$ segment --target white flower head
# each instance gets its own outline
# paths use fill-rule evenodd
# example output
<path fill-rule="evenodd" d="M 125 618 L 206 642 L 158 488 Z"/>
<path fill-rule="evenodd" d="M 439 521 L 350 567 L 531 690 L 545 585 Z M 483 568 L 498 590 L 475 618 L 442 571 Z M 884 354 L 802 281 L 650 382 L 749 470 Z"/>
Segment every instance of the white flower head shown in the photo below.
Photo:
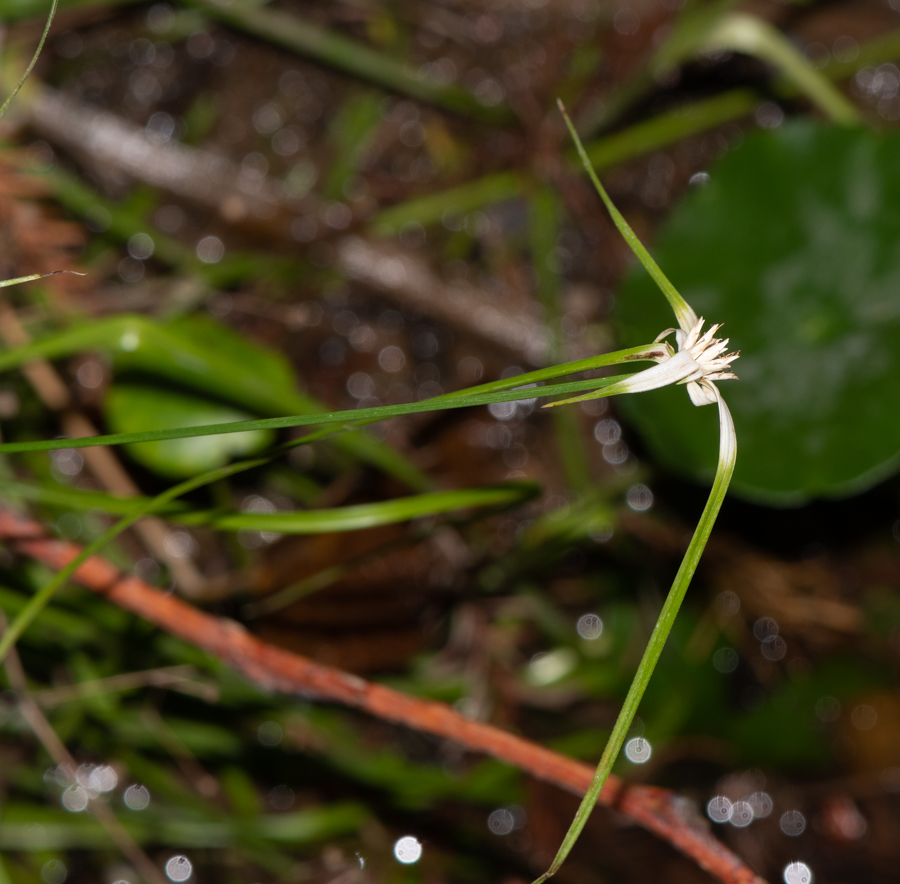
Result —
<path fill-rule="evenodd" d="M 719 339 L 714 336 L 722 324 L 712 325 L 706 332 L 702 333 L 704 320 L 701 316 L 689 330 L 681 329 L 667 329 L 658 336 L 656 341 L 660 341 L 674 332 L 678 349 L 678 355 L 687 353 L 688 359 L 683 359 L 692 370 L 676 383 L 686 384 L 690 399 L 696 407 L 714 403 L 718 400 L 711 383 L 717 380 L 738 379 L 730 369 L 731 363 L 739 357 L 739 350 L 726 354 L 729 338 Z M 657 360 L 663 362 L 674 357 L 670 355 Z"/>
<path fill-rule="evenodd" d="M 619 394 L 644 392 L 673 384 L 686 384 L 690 399 L 696 407 L 721 402 L 713 382 L 719 380 L 736 379 L 736 375 L 730 371 L 731 363 L 740 356 L 738 351 L 723 355 L 728 346 L 728 340 L 713 337 L 721 325 L 712 326 L 702 334 L 704 320 L 700 318 L 688 329 L 667 329 L 658 336 L 654 346 L 633 357 L 653 360 L 658 364 L 594 392 L 550 404 L 543 407 L 549 407 Z M 674 332 L 678 348 L 677 352 L 663 339 Z"/>

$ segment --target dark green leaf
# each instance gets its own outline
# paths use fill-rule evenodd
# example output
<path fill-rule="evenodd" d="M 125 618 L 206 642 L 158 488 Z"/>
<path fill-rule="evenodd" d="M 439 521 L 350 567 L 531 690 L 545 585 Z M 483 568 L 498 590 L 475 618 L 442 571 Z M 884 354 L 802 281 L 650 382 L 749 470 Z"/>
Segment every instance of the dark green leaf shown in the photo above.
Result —
<path fill-rule="evenodd" d="M 692 193 L 670 218 L 655 250 L 659 263 L 699 315 L 725 324 L 723 331 L 743 353 L 735 368 L 741 379 L 720 386 L 734 414 L 740 450 L 732 488 L 745 497 L 775 504 L 793 504 L 812 497 L 854 493 L 894 471 L 900 446 L 900 351 L 895 344 L 900 318 L 900 138 L 860 130 L 828 128 L 805 120 L 772 132 L 756 132 L 712 170 L 710 184 Z M 693 409 L 683 389 L 668 389 L 622 400 L 656 456 L 673 469 L 692 476 L 711 476 L 716 462 L 714 409 Z M 642 270 L 630 275 L 620 295 L 618 315 L 624 342 L 646 338 L 673 324 L 671 316 L 654 285 Z"/>
<path fill-rule="evenodd" d="M 149 386 L 131 385 L 116 385 L 109 390 L 105 403 L 106 420 L 110 427 L 119 432 L 139 432 L 146 429 L 187 427 L 211 423 L 246 419 L 250 416 L 236 409 L 187 395 Z M 130 455 L 145 466 L 164 476 L 186 478 L 223 465 L 233 456 L 245 455 L 257 451 L 272 440 L 272 431 L 257 430 L 248 432 L 216 436 L 202 436 L 128 446 Z"/>

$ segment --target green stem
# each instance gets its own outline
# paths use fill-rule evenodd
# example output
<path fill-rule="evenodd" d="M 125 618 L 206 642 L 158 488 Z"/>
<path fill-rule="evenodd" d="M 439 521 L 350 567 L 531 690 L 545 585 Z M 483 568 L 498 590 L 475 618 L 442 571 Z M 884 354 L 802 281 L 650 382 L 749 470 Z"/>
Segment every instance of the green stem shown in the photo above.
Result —
<path fill-rule="evenodd" d="M 53 0 L 49 14 L 43 31 L 37 47 L 24 73 L 16 86 L 0 107 L 0 117 L 2 117 L 11 102 L 19 92 L 31 73 L 34 67 L 46 41 L 53 20 L 57 9 L 57 4 L 58 0 Z"/>
<path fill-rule="evenodd" d="M 730 413 L 720 394 L 716 390 L 719 406 L 720 428 L 720 447 L 718 467 L 711 492 L 692 538 L 658 618 L 645 651 L 588 790 L 550 868 L 534 884 L 540 884 L 556 873 L 571 850 L 584 827 L 596 803 L 621 749 L 647 686 L 659 659 L 724 500 L 734 469 L 736 454 L 735 432 Z"/>
<path fill-rule="evenodd" d="M 585 169 L 611 216 L 617 228 L 627 243 L 658 286 L 670 304 L 681 328 L 687 331 L 697 323 L 697 315 L 664 274 L 610 198 L 601 183 L 592 165 L 589 157 L 561 101 L 559 107 L 563 115 Z"/>
<path fill-rule="evenodd" d="M 338 423 L 359 426 L 366 422 L 379 421 L 395 416 L 565 394 L 593 388 L 602 388 L 621 381 L 629 376 L 599 378 L 529 389 L 509 389 L 573 373 L 621 363 L 651 358 L 651 354 L 662 354 L 659 345 L 651 344 L 544 369 L 472 388 L 474 395 L 465 390 L 417 403 L 324 413 L 317 413 L 220 424 L 69 439 L 40 440 L 0 444 L 0 453 L 16 453 L 148 442 L 267 429 L 279 429 L 301 426 L 313 426 Z"/>

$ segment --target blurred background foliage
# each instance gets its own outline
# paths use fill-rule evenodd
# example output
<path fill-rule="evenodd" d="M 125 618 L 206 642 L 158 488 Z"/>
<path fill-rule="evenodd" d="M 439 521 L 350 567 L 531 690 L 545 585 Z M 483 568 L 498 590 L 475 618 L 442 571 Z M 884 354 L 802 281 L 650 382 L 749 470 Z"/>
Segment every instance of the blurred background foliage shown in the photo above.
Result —
<path fill-rule="evenodd" d="M 714 2 L 571 0 L 395 0 L 137 3 L 66 0 L 33 77 L 0 125 L 0 269 L 5 277 L 76 267 L 87 273 L 5 290 L 0 309 L 0 416 L 4 442 L 161 428 L 414 401 L 652 338 L 673 321 L 578 171 L 553 100 L 567 103 L 612 196 L 686 298 L 744 352 L 723 392 L 734 409 L 740 452 L 732 495 L 642 706 L 622 776 L 674 788 L 754 870 L 774 882 L 798 859 L 823 883 L 890 880 L 900 862 L 900 513 L 898 509 L 900 260 L 900 4 L 895 0 Z M 265 640 L 455 708 L 591 762 L 598 758 L 703 499 L 717 449 L 714 418 L 677 390 L 541 413 L 531 401 L 404 417 L 313 445 L 189 495 L 107 548 L 115 564 L 247 627 Z M 72 585 L 62 592 L 17 643 L 29 694 L 80 767 L 72 783 L 36 738 L 19 703 L 26 687 L 8 670 L 0 703 L 0 882 L 139 882 L 142 878 L 96 819 L 103 804 L 169 879 L 226 882 L 526 882 L 548 865 L 577 802 L 504 765 L 346 709 L 263 693 L 205 654 Z M 299 435 L 287 430 L 3 458 L 3 501 L 33 513 L 57 535 L 84 544 L 104 532 L 126 496 L 153 495 L 179 480 Z M 559 879 L 568 882 L 709 881 L 689 860 L 611 812 L 599 810 Z M 33 0 L 0 0 L 5 29 L 4 81 L 17 81 L 47 11 Z M 0 548 L 0 606 L 10 621 L 51 574 Z"/>

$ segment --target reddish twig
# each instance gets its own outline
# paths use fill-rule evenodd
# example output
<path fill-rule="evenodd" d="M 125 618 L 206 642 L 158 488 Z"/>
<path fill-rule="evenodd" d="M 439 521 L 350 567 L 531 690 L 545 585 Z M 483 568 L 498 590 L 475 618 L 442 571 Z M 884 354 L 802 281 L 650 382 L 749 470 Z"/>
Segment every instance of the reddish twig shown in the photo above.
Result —
<path fill-rule="evenodd" d="M 125 573 L 97 555 L 86 561 L 75 573 L 73 580 L 213 655 L 265 690 L 313 697 L 355 707 L 383 719 L 456 742 L 465 749 L 490 755 L 580 796 L 586 792 L 594 772 L 591 767 L 495 727 L 463 717 L 444 704 L 415 698 L 260 641 L 234 621 L 212 616 Z M 611 775 L 600 796 L 599 803 L 612 807 L 674 846 L 724 884 L 766 884 L 762 879 L 712 836 L 706 828 L 692 822 L 677 794 L 668 790 L 644 785 L 630 785 Z M 0 539 L 10 542 L 17 551 L 59 570 L 79 553 L 80 548 L 72 543 L 48 538 L 41 524 L 0 507 Z"/>

